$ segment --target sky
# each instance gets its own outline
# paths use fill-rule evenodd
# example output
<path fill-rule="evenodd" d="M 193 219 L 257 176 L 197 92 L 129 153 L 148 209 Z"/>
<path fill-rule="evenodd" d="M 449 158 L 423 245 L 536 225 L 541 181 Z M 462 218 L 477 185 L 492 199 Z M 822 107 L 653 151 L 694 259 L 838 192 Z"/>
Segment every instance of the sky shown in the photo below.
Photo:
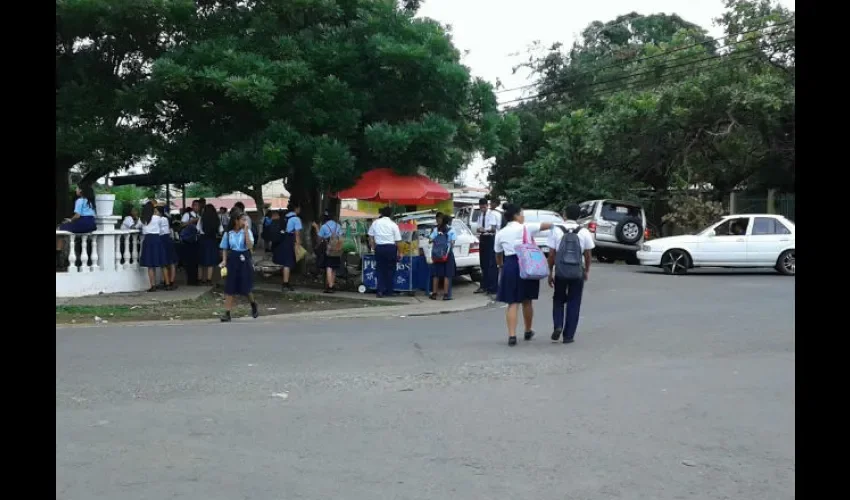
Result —
<path fill-rule="evenodd" d="M 479 0 L 424 0 L 418 15 L 431 18 L 451 26 L 453 41 L 461 52 L 468 51 L 462 60 L 473 74 L 494 83 L 498 79 L 506 89 L 529 84 L 528 72 L 512 74 L 512 67 L 527 59 L 527 49 L 537 40 L 545 47 L 557 41 L 570 46 L 587 25 L 596 20 L 606 22 L 633 11 L 646 15 L 658 13 L 675 14 L 708 30 L 711 37 L 722 36 L 722 30 L 712 25 L 714 19 L 723 13 L 723 0 L 521 0 L 517 1 Z M 469 186 L 486 186 L 486 162 L 478 159 L 467 169 L 464 181 Z M 500 103 L 529 94 L 532 90 L 498 93 Z M 795 0 L 780 0 L 780 4 L 794 11 Z"/>

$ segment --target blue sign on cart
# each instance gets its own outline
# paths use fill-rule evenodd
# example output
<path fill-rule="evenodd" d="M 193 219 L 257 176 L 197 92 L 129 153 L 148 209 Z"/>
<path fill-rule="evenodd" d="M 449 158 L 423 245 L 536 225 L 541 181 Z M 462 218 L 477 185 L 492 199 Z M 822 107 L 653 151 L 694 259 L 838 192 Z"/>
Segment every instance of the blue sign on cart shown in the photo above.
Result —
<path fill-rule="evenodd" d="M 404 256 L 401 260 L 397 262 L 393 279 L 394 281 L 394 291 L 405 292 L 413 290 L 411 262 L 412 257 L 408 256 Z M 376 260 L 373 254 L 362 255 L 362 266 L 363 264 L 362 279 L 363 285 L 369 290 L 374 290 L 377 288 L 376 269 Z"/>

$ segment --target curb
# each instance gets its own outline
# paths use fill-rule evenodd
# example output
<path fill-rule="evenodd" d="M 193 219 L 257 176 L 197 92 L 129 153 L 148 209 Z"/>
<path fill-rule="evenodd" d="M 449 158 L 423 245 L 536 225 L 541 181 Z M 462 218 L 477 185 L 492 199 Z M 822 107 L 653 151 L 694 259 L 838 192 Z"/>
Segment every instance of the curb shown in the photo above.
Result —
<path fill-rule="evenodd" d="M 461 304 L 452 308 L 436 309 L 430 311 L 410 312 L 410 307 L 418 304 L 408 304 L 363 308 L 340 309 L 328 311 L 311 311 L 307 312 L 262 316 L 257 320 L 250 318 L 234 318 L 233 322 L 242 325 L 265 325 L 282 321 L 293 320 L 331 320 L 344 318 L 349 319 L 356 319 L 390 317 L 424 317 L 459 313 L 488 308 L 494 304 L 493 300 L 489 300 L 485 303 L 477 303 Z M 119 326 L 124 327 L 181 326 L 194 326 L 206 324 L 220 324 L 218 317 L 207 319 L 197 319 L 177 321 L 159 320 L 136 322 L 117 322 L 104 324 L 56 324 L 56 330 L 76 328 L 98 328 Z"/>

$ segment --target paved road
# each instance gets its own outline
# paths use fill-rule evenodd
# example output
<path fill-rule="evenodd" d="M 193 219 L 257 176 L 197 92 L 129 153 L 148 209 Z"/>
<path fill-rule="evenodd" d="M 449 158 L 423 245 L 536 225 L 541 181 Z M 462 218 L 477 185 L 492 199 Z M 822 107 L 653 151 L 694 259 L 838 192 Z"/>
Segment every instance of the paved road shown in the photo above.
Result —
<path fill-rule="evenodd" d="M 502 308 L 431 317 L 289 322 L 278 320 L 197 327 L 120 327 L 57 329 L 57 497 L 66 500 L 125 499 L 265 499 L 441 499 L 716 499 L 779 500 L 795 498 L 795 372 L 794 279 L 769 273 L 698 273 L 682 277 L 669 277 L 625 266 L 596 265 L 589 283 L 577 343 L 567 346 L 549 343 L 549 298 L 537 302 L 539 339 L 507 348 Z"/>

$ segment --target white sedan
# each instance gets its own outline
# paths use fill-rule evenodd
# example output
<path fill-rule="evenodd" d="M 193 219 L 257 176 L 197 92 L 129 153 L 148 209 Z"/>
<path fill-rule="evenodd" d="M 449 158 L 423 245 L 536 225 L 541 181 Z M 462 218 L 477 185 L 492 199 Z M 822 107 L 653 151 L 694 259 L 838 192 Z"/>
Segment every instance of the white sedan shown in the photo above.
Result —
<path fill-rule="evenodd" d="M 795 224 L 783 216 L 771 214 L 735 214 L 723 218 L 697 234 L 660 238 L 648 242 L 636 253 L 641 265 L 662 268 L 666 274 L 680 275 L 692 268 L 703 267 L 748 268 L 773 268 L 785 275 L 795 275 Z"/>

